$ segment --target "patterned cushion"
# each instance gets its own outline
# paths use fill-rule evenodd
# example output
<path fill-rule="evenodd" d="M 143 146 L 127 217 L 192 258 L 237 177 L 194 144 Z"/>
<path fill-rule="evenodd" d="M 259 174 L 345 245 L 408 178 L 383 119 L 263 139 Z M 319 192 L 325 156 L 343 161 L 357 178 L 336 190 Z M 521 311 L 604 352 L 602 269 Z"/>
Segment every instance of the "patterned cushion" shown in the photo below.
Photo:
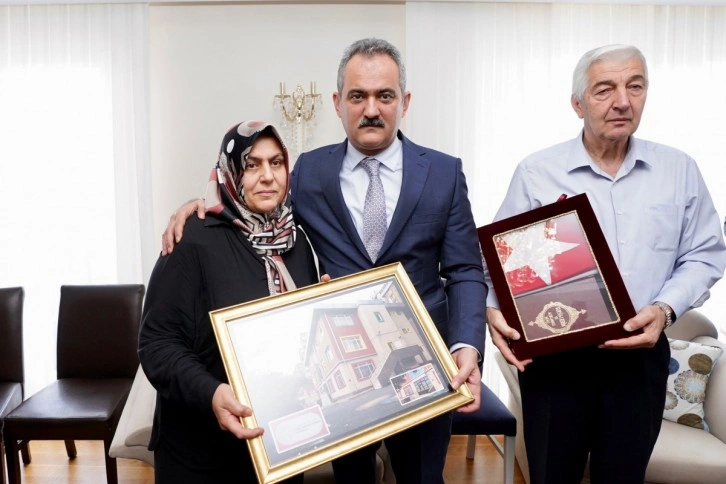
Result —
<path fill-rule="evenodd" d="M 708 430 L 708 426 L 705 419 L 703 406 L 706 396 L 706 388 L 709 377 L 717 360 L 722 353 L 722 349 L 718 347 L 705 345 L 698 343 L 673 339 L 669 339 L 671 350 L 671 356 L 667 386 L 664 419 L 688 426 Z"/>

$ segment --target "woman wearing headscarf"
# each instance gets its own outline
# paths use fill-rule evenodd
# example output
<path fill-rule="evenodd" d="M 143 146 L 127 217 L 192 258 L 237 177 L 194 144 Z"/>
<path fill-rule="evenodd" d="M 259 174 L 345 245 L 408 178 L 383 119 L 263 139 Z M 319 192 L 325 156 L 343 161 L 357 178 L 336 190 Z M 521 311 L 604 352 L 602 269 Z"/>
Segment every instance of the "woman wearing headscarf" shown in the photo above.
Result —
<path fill-rule="evenodd" d="M 285 203 L 288 190 L 289 163 L 287 150 L 276 129 L 265 122 L 251 121 L 235 125 L 224 136 L 216 165 L 211 174 L 205 199 L 206 220 L 189 219 L 184 238 L 169 256 L 159 258 L 149 281 L 139 337 L 139 355 L 144 372 L 157 391 L 157 403 L 149 448 L 155 455 L 156 483 L 236 483 L 257 481 L 245 440 L 260 435 L 263 429 L 244 429 L 238 418 L 251 415 L 251 410 L 237 401 L 228 382 L 208 312 L 279 293 L 317 282 L 318 278 L 312 251 L 303 233 L 297 229 L 289 206 Z M 302 475 L 291 479 L 302 483 Z"/>

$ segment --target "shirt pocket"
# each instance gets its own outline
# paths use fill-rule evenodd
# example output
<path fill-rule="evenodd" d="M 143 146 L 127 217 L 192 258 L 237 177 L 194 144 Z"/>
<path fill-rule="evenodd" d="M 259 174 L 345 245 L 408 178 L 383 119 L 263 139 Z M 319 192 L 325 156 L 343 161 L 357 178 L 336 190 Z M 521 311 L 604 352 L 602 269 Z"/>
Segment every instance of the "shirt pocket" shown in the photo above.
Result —
<path fill-rule="evenodd" d="M 653 204 L 646 207 L 646 215 L 645 222 L 643 226 L 645 230 L 644 236 L 647 242 L 649 248 L 655 251 L 662 251 L 675 252 L 678 246 L 680 230 L 680 220 L 678 216 L 678 206 L 674 204 Z"/>

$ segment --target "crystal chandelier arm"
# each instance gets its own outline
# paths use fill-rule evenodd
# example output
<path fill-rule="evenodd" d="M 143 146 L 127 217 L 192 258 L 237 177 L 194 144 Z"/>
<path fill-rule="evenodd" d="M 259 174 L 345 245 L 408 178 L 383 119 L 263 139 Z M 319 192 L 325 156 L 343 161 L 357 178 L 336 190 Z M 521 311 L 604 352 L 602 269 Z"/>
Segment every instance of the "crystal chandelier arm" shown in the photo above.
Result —
<path fill-rule="evenodd" d="M 281 94 L 279 95 L 275 95 L 276 101 L 280 109 L 283 116 L 288 122 L 292 122 L 296 119 L 296 115 L 288 113 L 286 107 L 286 103 L 290 101 L 291 96 L 286 94 Z"/>
<path fill-rule="evenodd" d="M 321 94 L 310 94 L 305 96 L 310 99 L 310 108 L 308 112 L 304 114 L 304 120 L 309 121 L 314 118 L 316 105 L 320 104 L 320 100 Z"/>

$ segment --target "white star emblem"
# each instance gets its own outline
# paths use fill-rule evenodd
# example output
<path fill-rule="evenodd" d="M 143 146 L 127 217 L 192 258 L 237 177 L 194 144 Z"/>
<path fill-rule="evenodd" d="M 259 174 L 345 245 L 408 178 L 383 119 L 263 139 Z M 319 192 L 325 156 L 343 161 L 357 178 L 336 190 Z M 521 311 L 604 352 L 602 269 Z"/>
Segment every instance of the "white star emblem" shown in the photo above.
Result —
<path fill-rule="evenodd" d="M 511 232 L 500 237 L 512 251 L 503 266 L 504 272 L 510 272 L 528 266 L 548 285 L 551 285 L 550 257 L 561 254 L 578 246 L 580 244 L 561 242 L 546 236 L 546 230 L 545 221 L 528 227 L 524 229 Z"/>

